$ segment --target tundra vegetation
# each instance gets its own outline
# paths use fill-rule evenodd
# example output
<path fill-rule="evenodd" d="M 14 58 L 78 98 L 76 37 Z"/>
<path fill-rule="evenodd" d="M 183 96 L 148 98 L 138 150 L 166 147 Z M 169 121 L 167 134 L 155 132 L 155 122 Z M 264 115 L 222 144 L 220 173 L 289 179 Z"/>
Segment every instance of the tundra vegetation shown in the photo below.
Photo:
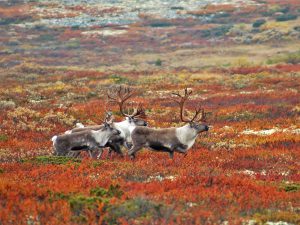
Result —
<path fill-rule="evenodd" d="M 172 5 L 165 14 L 154 15 L 151 11 L 141 11 L 133 20 L 110 20 L 118 15 L 127 15 L 126 7 L 95 6 L 82 1 L 34 1 L 0 1 L 0 175 L 0 224 L 255 224 L 283 221 L 287 224 L 300 224 L 300 120 L 300 62 L 299 58 L 300 44 L 300 2 L 296 0 L 258 0 L 200 6 Z M 135 160 L 131 161 L 125 148 L 123 158 L 113 152 L 111 159 L 106 159 L 106 150 L 100 160 L 91 160 L 86 152 L 79 159 L 53 155 L 51 137 L 71 129 L 79 122 L 85 125 L 100 125 L 105 114 L 106 92 L 112 84 L 127 84 L 139 92 L 131 101 L 141 103 L 145 109 L 149 126 L 162 128 L 183 126 L 178 113 L 178 104 L 174 102 L 172 94 L 188 87 L 193 90 L 193 96 L 184 106 L 191 114 L 198 103 L 207 113 L 208 132 L 201 133 L 193 146 L 185 156 L 175 152 L 173 160 L 165 153 L 140 150 Z M 111 104 L 111 110 L 117 122 L 124 120 L 117 104 Z M 96 21 L 109 21 L 104 26 Z"/>

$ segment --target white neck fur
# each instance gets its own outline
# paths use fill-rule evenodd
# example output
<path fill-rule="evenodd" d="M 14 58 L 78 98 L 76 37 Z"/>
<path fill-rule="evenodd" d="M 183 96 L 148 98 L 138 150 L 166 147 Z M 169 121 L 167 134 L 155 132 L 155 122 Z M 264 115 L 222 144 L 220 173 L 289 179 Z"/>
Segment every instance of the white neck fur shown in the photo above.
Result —
<path fill-rule="evenodd" d="M 195 142 L 196 139 L 198 135 L 195 129 L 191 128 L 189 124 L 187 124 L 181 127 L 177 128 L 176 129 L 176 136 L 181 143 L 188 146 L 187 150 L 188 149 L 191 148 Z"/>
<path fill-rule="evenodd" d="M 131 123 L 130 124 L 128 116 L 127 118 L 126 116 L 126 119 L 124 121 L 118 122 L 113 123 L 113 127 L 120 131 L 122 133 L 119 135 L 127 141 L 130 142 L 131 140 L 131 133 L 134 129 L 137 126 L 133 123 Z"/>
<path fill-rule="evenodd" d="M 91 130 L 92 134 L 96 141 L 100 146 L 105 146 L 109 139 L 111 135 L 111 133 L 109 132 L 103 131 L 99 131 L 101 130 L 97 131 Z"/>

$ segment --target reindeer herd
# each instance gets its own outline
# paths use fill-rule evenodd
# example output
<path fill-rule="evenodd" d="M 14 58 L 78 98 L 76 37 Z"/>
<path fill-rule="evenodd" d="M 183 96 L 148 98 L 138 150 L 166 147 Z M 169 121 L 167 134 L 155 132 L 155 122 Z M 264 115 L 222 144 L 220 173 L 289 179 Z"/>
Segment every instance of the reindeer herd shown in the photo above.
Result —
<path fill-rule="evenodd" d="M 109 102 L 119 105 L 119 112 L 126 118 L 120 122 L 114 122 L 114 117 L 111 112 L 107 112 L 103 124 L 99 125 L 87 126 L 86 127 L 81 124 L 76 124 L 76 128 L 67 131 L 63 134 L 52 137 L 54 151 L 54 155 L 60 156 L 79 157 L 82 151 L 87 151 L 91 158 L 100 158 L 104 148 L 109 147 L 109 156 L 113 151 L 121 156 L 124 156 L 121 150 L 122 146 L 126 148 L 131 159 L 134 159 L 137 152 L 143 148 L 147 148 L 151 150 L 165 152 L 169 153 L 170 158 L 173 158 L 174 152 L 185 154 L 193 145 L 196 139 L 201 132 L 208 131 L 209 127 L 205 124 L 206 114 L 203 108 L 197 106 L 194 116 L 190 119 L 184 117 L 184 105 L 193 92 L 186 88 L 183 94 L 177 93 L 172 94 L 178 98 L 174 100 L 180 106 L 180 120 L 186 124 L 180 127 L 162 128 L 153 128 L 149 127 L 147 122 L 143 119 L 145 116 L 145 112 L 141 105 L 133 109 L 131 114 L 125 113 L 124 104 L 136 94 L 128 87 L 122 86 L 118 86 L 109 90 L 107 94 Z"/>

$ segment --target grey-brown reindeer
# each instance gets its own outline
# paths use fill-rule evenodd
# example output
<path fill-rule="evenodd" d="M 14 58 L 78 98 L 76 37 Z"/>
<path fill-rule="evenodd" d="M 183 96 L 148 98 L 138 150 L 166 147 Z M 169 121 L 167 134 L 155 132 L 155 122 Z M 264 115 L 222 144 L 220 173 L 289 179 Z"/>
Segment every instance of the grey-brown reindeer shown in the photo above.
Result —
<path fill-rule="evenodd" d="M 93 158 L 92 151 L 96 149 L 105 147 L 110 138 L 114 135 L 118 135 L 121 133 L 110 125 L 113 123 L 113 118 L 111 113 L 107 113 L 104 121 L 104 125 L 100 129 L 96 130 L 84 130 L 76 133 L 66 134 L 61 135 L 52 137 L 53 144 L 54 148 L 54 155 L 62 156 L 69 155 L 73 155 L 69 153 L 73 152 L 88 151 L 91 158 L 92 156 Z"/>
<path fill-rule="evenodd" d="M 121 132 L 119 135 L 113 135 L 109 140 L 105 146 L 110 148 L 108 156 L 110 155 L 112 150 L 122 156 L 123 156 L 121 149 L 122 145 L 129 149 L 129 143 L 131 143 L 131 137 L 130 132 L 137 126 L 147 126 L 147 122 L 143 119 L 138 117 L 145 115 L 144 109 L 139 105 L 138 107 L 134 108 L 132 114 L 125 113 L 124 108 L 124 104 L 132 97 L 136 94 L 133 90 L 128 87 L 119 85 L 109 89 L 107 96 L 110 102 L 115 103 L 119 106 L 119 110 L 121 114 L 125 117 L 125 120 L 118 122 L 114 122 L 110 125 Z M 103 124 L 99 125 L 95 125 L 83 127 L 81 126 L 65 132 L 69 134 L 74 133 L 81 132 L 87 130 L 97 130 L 102 128 Z M 102 149 L 98 149 L 101 150 L 98 152 L 97 158 L 100 158 L 102 154 Z M 72 156 L 74 157 L 78 157 L 80 153 L 79 151 Z M 97 153 L 95 150 L 94 153 Z"/>
<path fill-rule="evenodd" d="M 172 93 L 180 98 L 178 100 L 174 100 L 179 104 L 180 108 L 180 115 L 181 121 L 186 123 L 185 125 L 180 127 L 162 128 L 136 127 L 132 132 L 131 137 L 133 146 L 128 153 L 132 159 L 135 158 L 135 154 L 144 147 L 151 149 L 149 150 L 168 152 L 172 159 L 175 152 L 186 154 L 188 149 L 192 147 L 196 139 L 201 132 L 208 131 L 209 127 L 204 123 L 206 115 L 205 111 L 201 107 L 197 107 L 194 115 L 192 119 L 184 119 L 184 105 L 187 100 L 192 93 L 192 91 L 186 88 L 183 96 L 179 93 Z"/>

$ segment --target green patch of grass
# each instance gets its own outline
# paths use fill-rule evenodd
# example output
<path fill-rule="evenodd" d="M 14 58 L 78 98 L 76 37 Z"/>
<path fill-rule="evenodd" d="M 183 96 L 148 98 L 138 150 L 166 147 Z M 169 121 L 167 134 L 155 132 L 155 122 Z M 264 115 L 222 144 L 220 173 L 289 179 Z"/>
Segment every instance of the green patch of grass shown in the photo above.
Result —
<path fill-rule="evenodd" d="M 282 55 L 278 55 L 270 58 L 266 61 L 267 64 L 271 64 L 284 63 L 296 64 L 300 63 L 300 51 L 296 51 L 298 52 L 294 52 Z"/>
<path fill-rule="evenodd" d="M 83 209 L 93 209 L 98 205 L 96 204 L 102 202 L 102 198 L 95 196 L 91 196 L 77 195 L 69 198 L 69 201 L 70 207 L 73 213 L 78 216 L 85 210 Z"/>
<path fill-rule="evenodd" d="M 62 156 L 39 156 L 37 157 L 24 159 L 20 161 L 22 162 L 26 162 L 38 164 L 58 164 L 56 165 L 62 164 L 64 165 L 70 163 L 80 163 L 81 161 L 81 159 L 73 158 Z"/>
<path fill-rule="evenodd" d="M 103 162 L 99 160 L 100 161 L 94 161 L 92 162 L 92 166 L 95 168 L 100 166 L 103 165 Z"/>
<path fill-rule="evenodd" d="M 119 185 L 109 185 L 111 186 L 107 189 L 100 187 L 98 187 L 91 189 L 89 195 L 78 193 L 67 193 L 69 194 L 61 193 L 55 193 L 49 190 L 49 201 L 51 202 L 60 200 L 64 200 L 68 202 L 71 210 L 73 214 L 72 221 L 76 223 L 83 223 L 87 221 L 86 215 L 86 211 L 92 210 L 94 212 L 96 219 L 99 219 L 101 215 L 106 209 L 110 207 L 110 199 L 114 197 L 121 198 L 124 192 L 121 190 Z M 100 203 L 104 203 L 103 210 L 99 211 L 98 206 Z"/>
<path fill-rule="evenodd" d="M 122 194 L 123 196 L 123 191 L 121 190 L 119 185 L 110 185 L 109 189 L 106 190 L 106 189 L 99 187 L 92 189 L 91 188 L 90 194 L 93 195 L 100 197 L 107 197 L 109 198 L 114 197 L 121 198 Z"/>
<path fill-rule="evenodd" d="M 48 193 L 49 197 L 49 201 L 51 202 L 59 200 L 67 200 L 71 197 L 69 196 L 73 193 L 68 194 L 60 193 L 55 193 L 49 190 Z"/>
<path fill-rule="evenodd" d="M 282 221 L 294 224 L 299 224 L 300 222 L 300 216 L 299 214 L 295 212 L 281 211 L 276 211 L 272 212 L 268 211 L 267 212 L 259 213 L 254 214 L 253 219 L 257 221 L 258 224 L 264 224 L 269 221 L 270 222 L 277 222 Z"/>
<path fill-rule="evenodd" d="M 162 219 L 166 221 L 169 219 L 174 212 L 173 208 L 160 203 L 156 203 L 152 201 L 140 197 L 136 198 L 123 202 L 122 204 L 110 206 L 107 210 L 106 216 L 104 219 L 107 224 L 117 224 L 119 218 L 123 218 L 127 221 L 138 221 L 142 223 L 148 221 L 148 222 L 152 221 L 157 221 Z"/>
<path fill-rule="evenodd" d="M 4 134 L 0 134 L 0 141 L 3 141 L 4 142 L 8 140 L 8 136 Z"/>
<path fill-rule="evenodd" d="M 230 114 L 223 115 L 219 115 L 218 118 L 218 120 L 223 121 L 250 121 L 254 119 L 259 119 L 264 118 L 268 115 L 267 114 L 259 113 L 255 113 L 247 111 L 243 112 L 238 112 Z"/>
<path fill-rule="evenodd" d="M 4 173 L 4 169 L 0 168 L 0 174 L 3 174 Z"/>
<path fill-rule="evenodd" d="M 293 183 L 295 184 L 282 184 L 280 185 L 280 189 L 285 191 L 288 192 L 295 192 L 300 191 L 300 184 L 299 184 Z"/>
<path fill-rule="evenodd" d="M 113 80 L 112 81 L 116 84 L 125 84 L 129 83 L 129 79 L 123 76 L 115 74 L 111 75 L 108 77 Z"/>

